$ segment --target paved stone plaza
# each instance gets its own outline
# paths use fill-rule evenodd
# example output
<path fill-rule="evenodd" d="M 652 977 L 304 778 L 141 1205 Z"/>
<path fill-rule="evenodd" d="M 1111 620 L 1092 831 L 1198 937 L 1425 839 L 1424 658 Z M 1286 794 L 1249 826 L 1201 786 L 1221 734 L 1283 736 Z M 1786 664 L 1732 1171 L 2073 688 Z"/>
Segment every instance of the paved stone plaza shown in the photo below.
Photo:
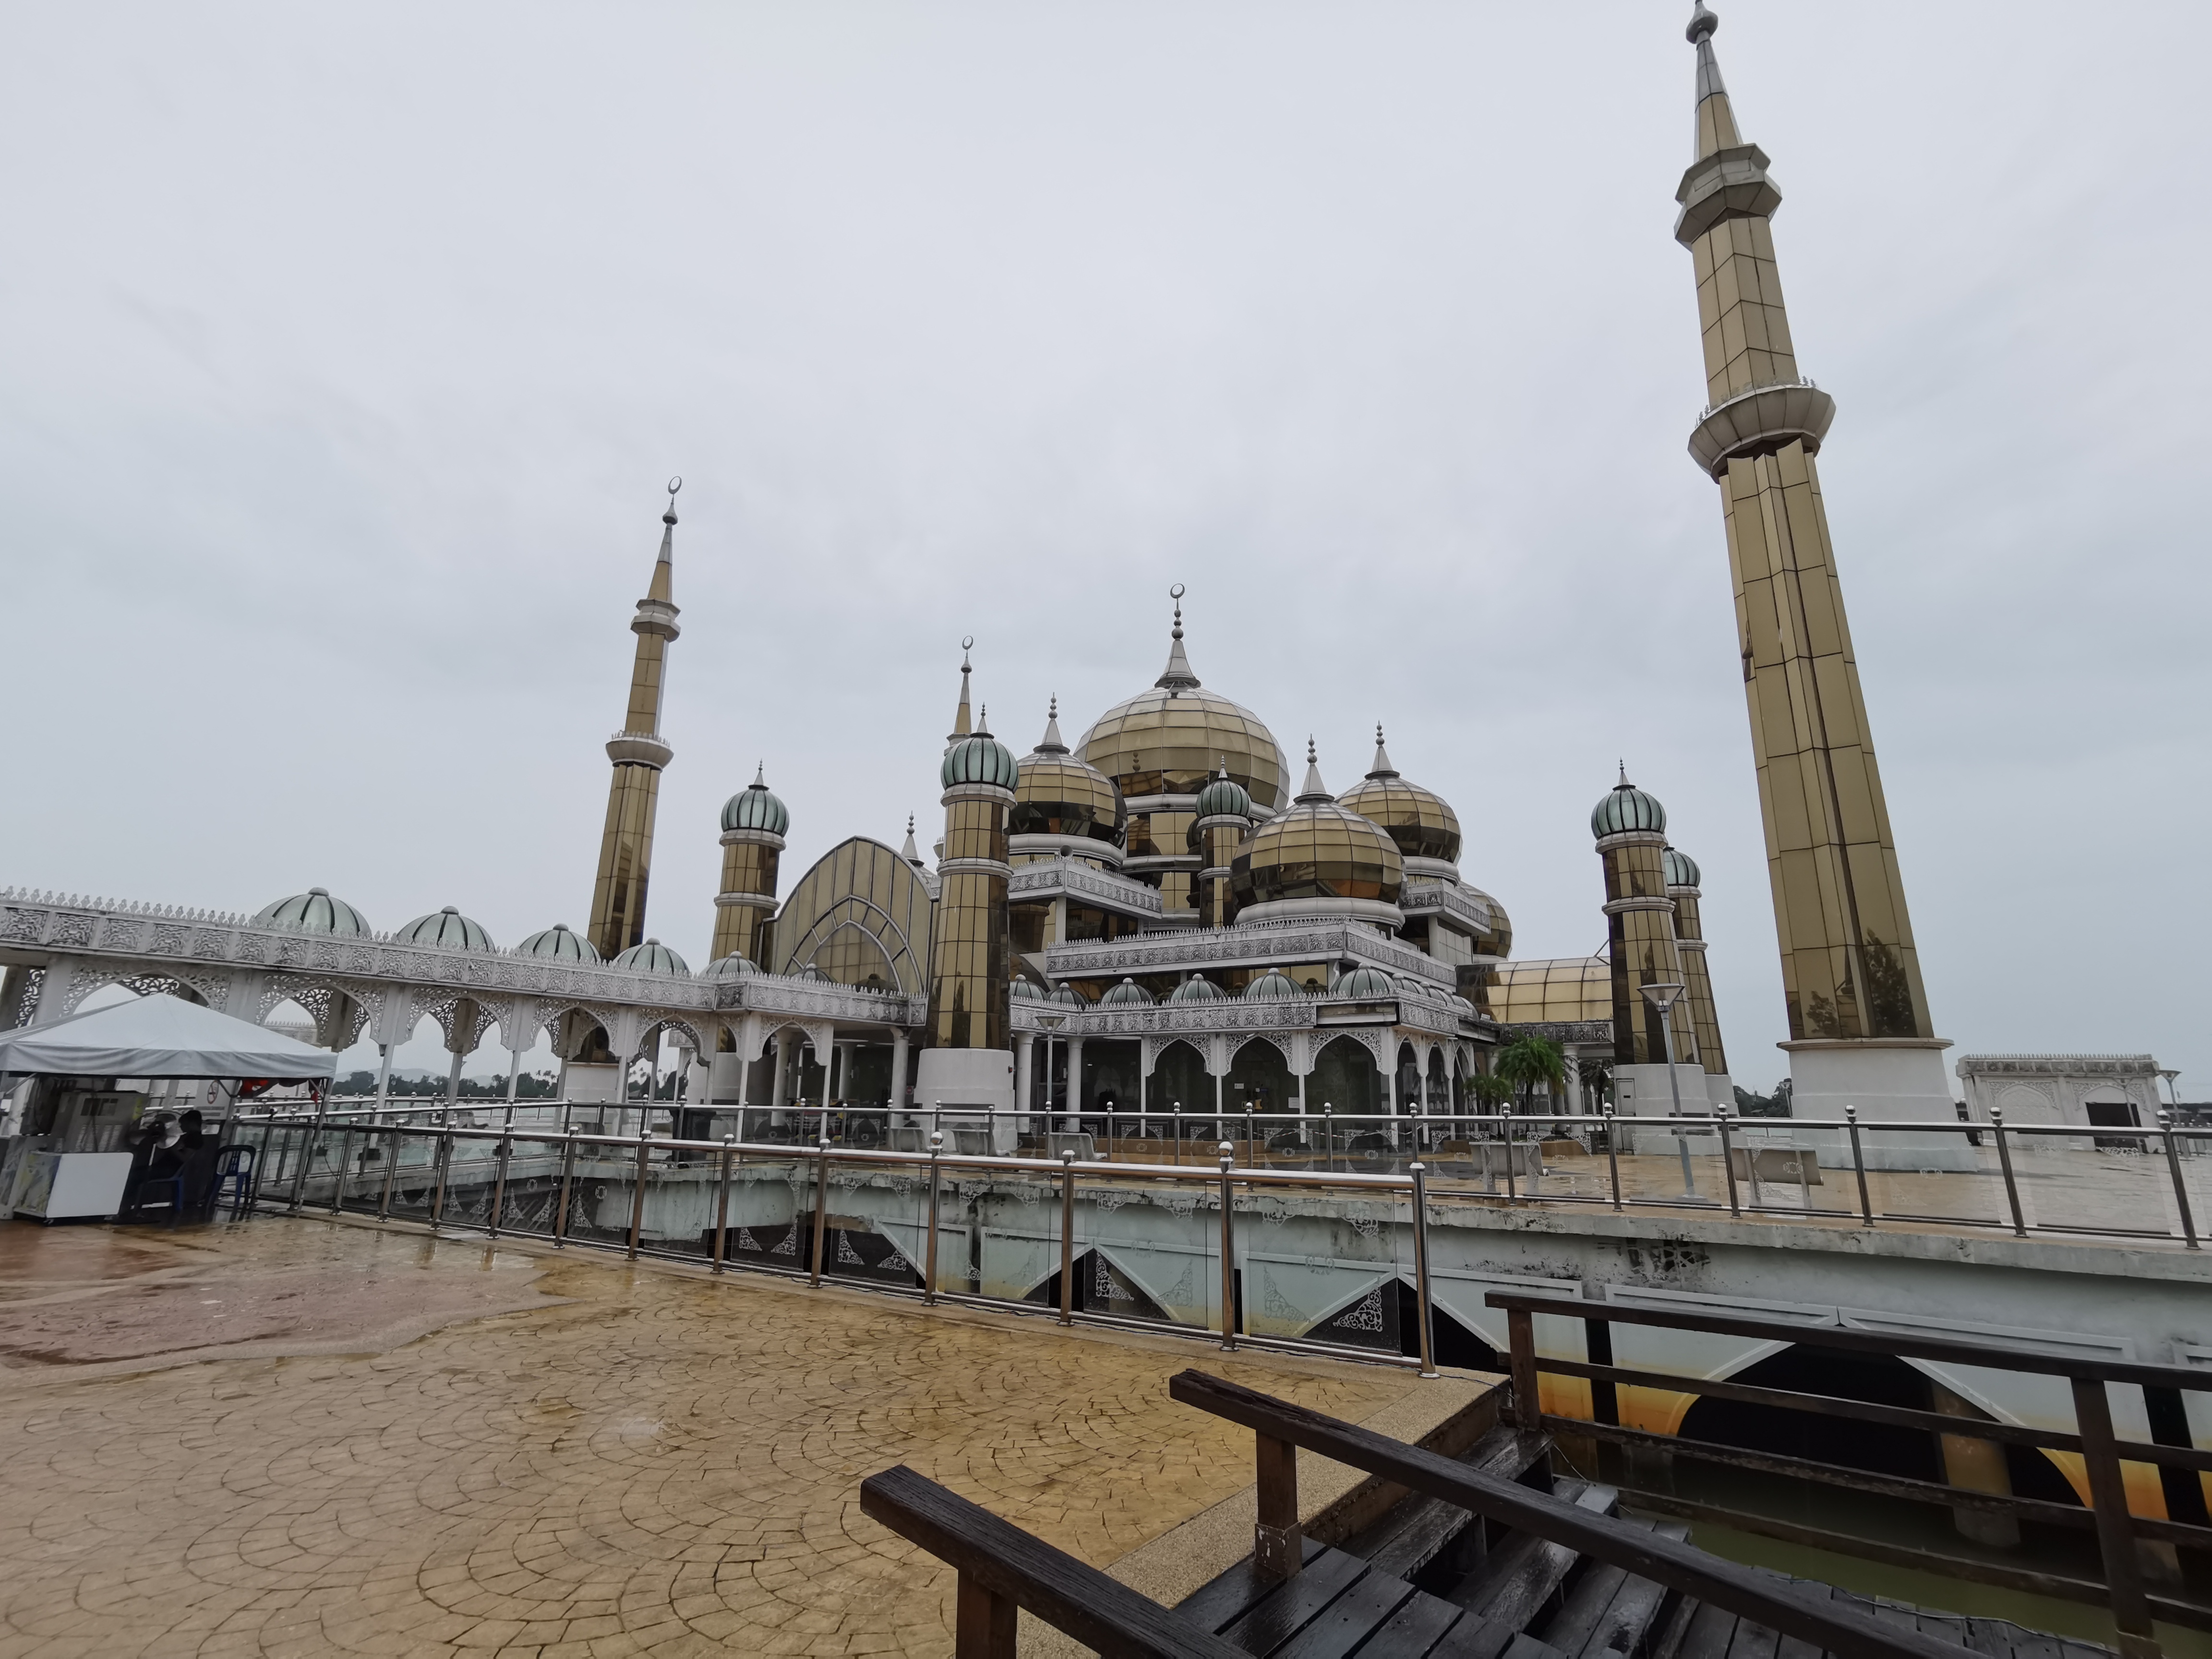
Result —
<path fill-rule="evenodd" d="M 951 1574 L 859 1513 L 858 1481 L 903 1462 L 1092 1563 L 1110 1563 L 1249 1486 L 1251 1437 L 1167 1401 L 1167 1377 L 1194 1363 L 1336 1414 L 1381 1423 L 1437 1389 L 1400 1370 L 1218 1352 L 1200 1342 L 1061 1330 L 1047 1321 L 908 1304 L 884 1296 L 468 1241 L 346 1223 L 270 1218 L 180 1233 L 0 1223 L 0 1457 L 8 1497 L 0 1512 L 0 1656 L 412 1654 L 950 1654 Z"/>

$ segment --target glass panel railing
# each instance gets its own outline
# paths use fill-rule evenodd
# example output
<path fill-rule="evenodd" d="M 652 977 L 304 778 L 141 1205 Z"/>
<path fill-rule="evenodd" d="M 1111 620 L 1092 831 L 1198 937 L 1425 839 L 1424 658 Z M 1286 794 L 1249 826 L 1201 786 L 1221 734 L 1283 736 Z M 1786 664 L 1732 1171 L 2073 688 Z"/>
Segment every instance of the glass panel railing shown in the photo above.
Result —
<path fill-rule="evenodd" d="M 2010 1229 L 2009 1209 L 1993 1133 L 1989 1129 L 1968 1127 L 1893 1125 L 1862 1118 L 1858 1122 L 1858 1154 L 1866 1167 L 1868 1200 L 1878 1222 Z M 1851 1161 L 1849 1125 L 1826 1132 L 1839 1145 L 1844 1167 L 1837 1181 L 1855 1202 L 1858 1169 Z"/>
<path fill-rule="evenodd" d="M 1404 1355 L 1419 1353 L 1410 1194 L 1399 1182 L 1367 1185 L 1317 1178 L 1239 1182 L 1235 1189 L 1236 1283 L 1243 1334 Z"/>
<path fill-rule="evenodd" d="M 389 1194 L 388 1214 L 398 1218 L 428 1221 L 430 1218 L 442 1155 L 440 1138 L 418 1127 L 394 1127 L 386 1139 L 386 1152 L 392 1162 L 386 1190 Z"/>
<path fill-rule="evenodd" d="M 813 1211 L 813 1170 L 811 1159 L 747 1150 L 732 1158 L 725 1260 L 735 1264 L 795 1272 L 808 1272 L 811 1258 L 811 1218 Z M 764 1119 L 765 1112 L 750 1115 Z"/>
<path fill-rule="evenodd" d="M 1060 1249 L 1060 1170 L 1038 1165 L 1041 1161 L 948 1160 L 940 1182 L 940 1230 L 957 1216 L 961 1244 L 948 1259 L 946 1246 L 951 1236 L 941 1232 L 939 1244 L 940 1276 L 949 1268 L 969 1293 L 1000 1300 L 1058 1305 Z"/>
<path fill-rule="evenodd" d="M 501 1233 L 541 1237 L 552 1237 L 557 1222 L 565 1144 L 556 1136 L 517 1133 L 509 1141 L 501 1188 L 498 1195 L 497 1227 Z"/>
<path fill-rule="evenodd" d="M 863 1158 L 832 1158 L 829 1169 L 829 1211 L 823 1224 L 823 1274 L 830 1277 L 901 1289 L 921 1289 L 927 1248 L 928 1170 L 924 1164 L 878 1158 L 873 1147 L 863 1147 Z M 883 1115 L 849 1122 L 846 1132 L 862 1142 L 884 1129 Z"/>
<path fill-rule="evenodd" d="M 1218 1330 L 1220 1296 L 1218 1178 L 1206 1179 L 1214 1161 L 1198 1163 L 1199 1146 L 1184 1143 L 1185 1164 L 1156 1161 L 1171 1158 L 1176 1143 L 1166 1137 L 1147 1140 L 1139 1132 L 1117 1142 L 1118 1162 L 1077 1166 L 1073 1308 L 1090 1315 Z"/>
<path fill-rule="evenodd" d="M 2076 1129 L 2009 1123 L 2005 1126 L 2023 1211 L 2029 1227 L 2045 1231 L 2120 1236 L 2180 1237 L 2179 1217 L 2161 1135 L 2155 1130 Z"/>

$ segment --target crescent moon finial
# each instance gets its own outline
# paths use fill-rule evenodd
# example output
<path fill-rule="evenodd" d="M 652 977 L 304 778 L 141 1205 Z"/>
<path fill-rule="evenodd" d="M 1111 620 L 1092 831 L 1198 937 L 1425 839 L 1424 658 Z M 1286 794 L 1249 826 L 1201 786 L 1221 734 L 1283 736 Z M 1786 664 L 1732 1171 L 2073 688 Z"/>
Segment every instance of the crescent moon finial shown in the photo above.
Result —
<path fill-rule="evenodd" d="M 679 474 L 672 477 L 666 487 L 667 492 L 672 498 L 682 488 L 684 480 Z"/>
<path fill-rule="evenodd" d="M 974 635 L 965 635 L 961 641 L 963 651 L 972 650 L 975 641 Z"/>

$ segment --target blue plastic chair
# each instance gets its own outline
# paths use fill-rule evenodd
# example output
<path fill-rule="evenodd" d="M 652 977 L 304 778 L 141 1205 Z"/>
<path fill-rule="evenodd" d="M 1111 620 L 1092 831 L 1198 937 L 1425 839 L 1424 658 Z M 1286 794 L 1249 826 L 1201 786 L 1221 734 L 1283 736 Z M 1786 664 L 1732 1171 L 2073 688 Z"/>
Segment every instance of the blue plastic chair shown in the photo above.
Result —
<path fill-rule="evenodd" d="M 252 1206 L 255 1190 L 255 1148 L 241 1145 L 230 1145 L 219 1148 L 214 1182 L 208 1198 L 210 1212 L 221 1209 L 228 1194 L 232 1218 L 242 1218 Z M 181 1204 L 181 1186 L 179 1182 L 179 1200 Z"/>

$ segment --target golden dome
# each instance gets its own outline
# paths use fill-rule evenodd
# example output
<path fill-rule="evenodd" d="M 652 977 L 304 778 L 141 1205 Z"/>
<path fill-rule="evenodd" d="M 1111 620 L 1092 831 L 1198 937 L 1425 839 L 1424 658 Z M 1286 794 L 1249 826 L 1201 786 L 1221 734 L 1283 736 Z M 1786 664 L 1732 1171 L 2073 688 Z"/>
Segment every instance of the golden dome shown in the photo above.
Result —
<path fill-rule="evenodd" d="M 1220 766 L 1249 793 L 1255 808 L 1269 811 L 1285 804 L 1289 793 L 1286 758 L 1271 732 L 1250 710 L 1201 687 L 1184 653 L 1178 602 L 1168 667 L 1153 687 L 1115 706 L 1100 716 L 1076 747 L 1079 757 L 1115 781 L 1126 798 L 1162 796 L 1196 796 Z"/>
<path fill-rule="evenodd" d="M 1387 830 L 1368 817 L 1339 805 L 1322 787 L 1310 750 L 1307 786 L 1286 811 L 1262 824 L 1246 838 L 1231 865 L 1231 885 L 1239 909 L 1282 900 L 1346 899 L 1396 905 L 1403 885 L 1403 862 L 1398 847 Z"/>
<path fill-rule="evenodd" d="M 1370 772 L 1361 782 L 1339 798 L 1339 804 L 1375 822 L 1389 833 L 1404 857 L 1430 859 L 1455 865 L 1462 848 L 1462 830 L 1453 808 L 1435 793 L 1406 780 L 1394 769 L 1384 746 L 1382 728 L 1378 724 L 1376 757 Z"/>
<path fill-rule="evenodd" d="M 1060 739 L 1054 701 L 1045 736 L 1034 752 L 1020 759 L 1009 830 L 1012 836 L 1042 835 L 1087 838 L 1118 847 L 1121 841 L 1127 816 L 1121 792 L 1109 776 L 1073 756 Z"/>

